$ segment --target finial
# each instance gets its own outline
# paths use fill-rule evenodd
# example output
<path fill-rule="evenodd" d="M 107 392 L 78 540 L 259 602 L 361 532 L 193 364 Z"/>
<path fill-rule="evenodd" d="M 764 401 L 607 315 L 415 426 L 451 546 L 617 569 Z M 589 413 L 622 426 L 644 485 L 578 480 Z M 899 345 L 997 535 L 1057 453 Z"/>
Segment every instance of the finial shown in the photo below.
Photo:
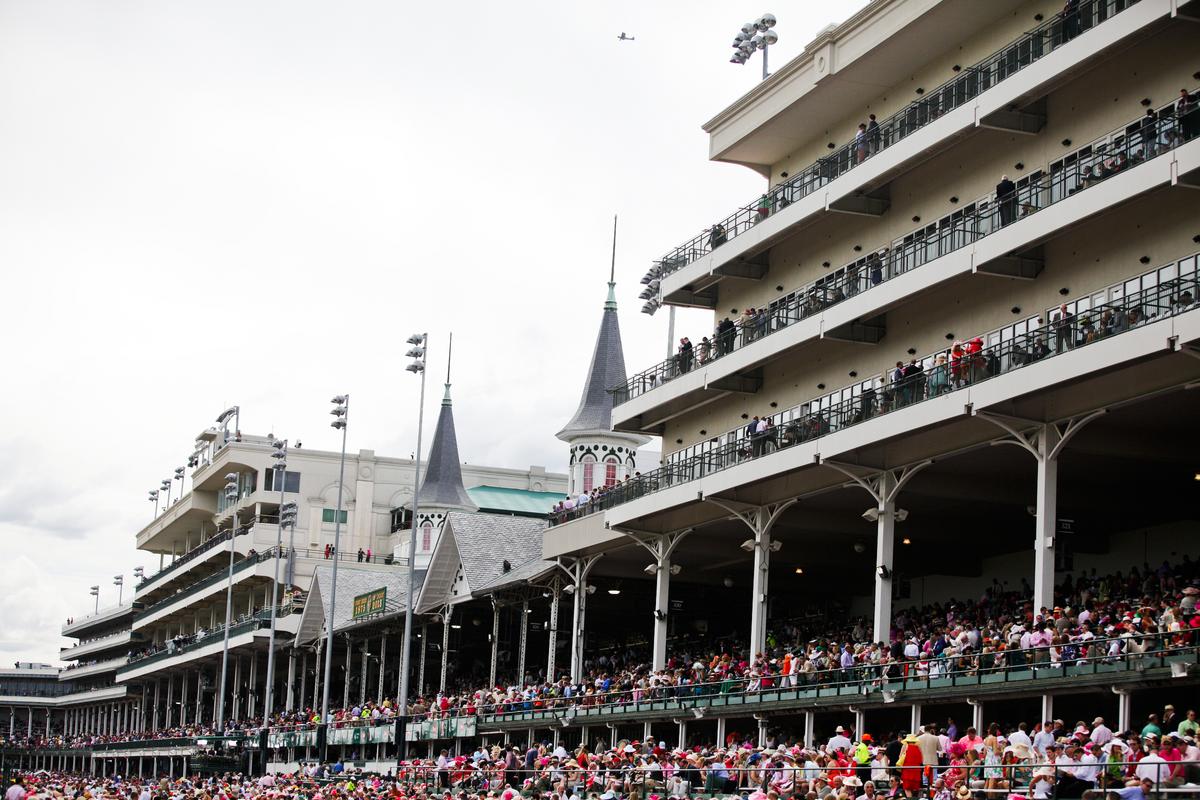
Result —
<path fill-rule="evenodd" d="M 604 307 L 606 311 L 610 310 L 615 311 L 617 308 L 615 292 L 615 265 L 616 249 L 617 227 L 618 217 L 614 213 L 614 220 L 612 250 L 612 256 L 610 268 L 610 279 L 608 283 L 608 296 Z"/>
<path fill-rule="evenodd" d="M 451 402 L 450 391 L 451 362 L 452 358 L 452 347 L 453 333 L 451 332 L 449 336 L 447 364 L 447 373 L 445 385 L 445 391 L 442 406 L 450 405 Z"/>

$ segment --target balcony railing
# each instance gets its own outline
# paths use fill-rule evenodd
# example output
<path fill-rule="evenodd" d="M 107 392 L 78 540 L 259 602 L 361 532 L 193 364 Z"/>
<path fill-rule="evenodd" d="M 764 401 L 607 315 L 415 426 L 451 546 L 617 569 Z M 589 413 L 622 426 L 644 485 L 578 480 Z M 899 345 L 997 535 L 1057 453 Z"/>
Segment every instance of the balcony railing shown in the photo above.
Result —
<path fill-rule="evenodd" d="M 178 637 L 167 643 L 130 656 L 127 664 L 119 670 L 118 674 L 136 668 L 224 640 L 224 626 L 219 626 L 205 632 L 203 636 Z M 229 637 L 270 626 L 270 609 L 268 608 L 235 619 L 230 627 Z M 285 617 L 292 613 L 294 607 L 289 603 L 277 605 L 277 619 Z"/>
<path fill-rule="evenodd" d="M 149 584 L 171 573 L 222 543 L 229 540 L 230 531 L 226 530 L 205 541 L 178 557 L 171 563 L 156 573 L 145 578 L 137 584 L 136 590 L 140 590 Z M 238 535 L 248 532 L 249 527 L 238 528 Z"/>
<path fill-rule="evenodd" d="M 744 315 L 735 325 L 714 331 L 711 343 L 677 355 L 633 376 L 624 384 L 612 388 L 615 406 L 624 403 L 680 376 L 863 293 L 935 259 L 971 245 L 1013 223 L 1072 196 L 1138 164 L 1172 151 L 1200 134 L 1200 110 L 1193 110 L 1186 118 L 1177 118 L 1173 102 L 1157 110 L 1157 121 L 1149 127 L 1142 117 L 1029 173 L 1011 196 L 999 198 L 993 192 L 942 218 L 897 238 L 880 249 L 773 301 L 755 313 Z"/>
<path fill-rule="evenodd" d="M 158 601 L 143 610 L 141 617 L 146 617 L 161 610 L 182 599 L 186 599 L 207 588 L 227 579 L 229 574 L 227 569 L 222 569 L 205 578 L 189 585 L 185 588 Z M 274 557 L 275 549 L 273 547 L 261 553 L 251 553 L 233 565 L 233 574 L 237 575 L 246 569 Z M 282 554 L 286 555 L 286 547 Z"/>
<path fill-rule="evenodd" d="M 741 464 L 909 406 L 947 394 L 1180 313 L 1199 308 L 1200 282 L 1197 271 L 1198 253 L 1108 289 L 1115 299 L 1073 312 L 1075 318 L 1028 326 L 1018 332 L 1013 326 L 966 340 L 966 344 L 913 360 L 913 368 L 902 375 L 878 376 L 821 396 L 766 418 L 766 431 L 752 433 L 745 426 L 669 455 L 666 465 L 604 491 L 583 506 L 549 515 L 552 525 L 612 507 Z M 984 341 L 998 340 L 987 347 Z"/>
<path fill-rule="evenodd" d="M 1135 4 L 1139 0 L 1101 0 L 1081 5 L 1069 16 L 1057 15 L 980 62 L 962 70 L 953 78 L 869 129 L 865 139 L 846 144 L 776 186 L 755 202 L 741 208 L 714 226 L 666 254 L 661 261 L 663 277 L 682 268 L 733 238 L 749 230 L 764 219 L 822 187 L 956 108 L 960 107 L 994 86 L 1044 57 L 1080 34 Z"/>

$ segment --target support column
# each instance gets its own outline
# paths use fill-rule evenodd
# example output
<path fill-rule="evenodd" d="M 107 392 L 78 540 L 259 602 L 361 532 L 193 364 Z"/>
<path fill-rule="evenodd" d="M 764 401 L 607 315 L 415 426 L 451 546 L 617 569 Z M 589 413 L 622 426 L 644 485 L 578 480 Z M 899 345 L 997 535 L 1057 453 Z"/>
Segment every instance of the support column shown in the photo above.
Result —
<path fill-rule="evenodd" d="M 577 682 L 582 679 L 586 638 L 586 605 L 589 588 L 587 580 L 592 568 L 603 555 L 595 555 L 576 560 L 570 569 L 573 579 L 573 614 L 574 622 L 572 637 L 571 680 Z"/>
<path fill-rule="evenodd" d="M 321 687 L 322 677 L 322 668 L 323 662 L 322 653 L 325 637 L 319 637 L 317 643 L 315 655 L 314 680 L 313 699 L 312 707 L 317 708 L 319 704 L 317 698 L 322 697 Z M 327 722 L 327 720 L 322 720 L 322 722 Z"/>
<path fill-rule="evenodd" d="M 385 669 L 387 653 L 387 633 L 381 634 L 379 661 L 379 671 L 376 703 L 382 703 L 384 698 Z"/>
<path fill-rule="evenodd" d="M 684 718 L 678 718 L 674 720 L 677 725 L 677 748 L 686 750 L 687 746 L 687 720 Z"/>
<path fill-rule="evenodd" d="M 560 581 L 556 580 L 552 582 L 551 591 L 548 640 L 548 650 L 546 676 L 546 683 L 551 684 L 555 683 L 557 679 L 556 660 L 559 608 L 559 604 L 561 593 Z"/>
<path fill-rule="evenodd" d="M 199 724 L 202 717 L 203 691 L 203 672 L 202 668 L 198 668 L 196 678 L 196 689 L 193 718 L 194 723 Z M 213 703 L 213 724 L 216 725 L 216 710 L 217 704 Z"/>
<path fill-rule="evenodd" d="M 522 604 L 521 611 L 521 617 L 519 621 L 520 631 L 519 636 L 517 670 L 517 678 L 516 682 L 518 686 L 525 686 L 526 659 L 529 615 L 530 614 L 529 601 L 525 600 Z"/>
<path fill-rule="evenodd" d="M 1132 701 L 1131 692 L 1127 689 L 1118 689 L 1114 688 L 1113 691 L 1118 697 L 1118 718 L 1117 731 L 1126 731 L 1131 729 L 1132 721 Z M 1043 714 L 1043 720 L 1053 718 Z"/>
<path fill-rule="evenodd" d="M 805 712 L 804 729 L 804 746 L 811 748 L 815 747 L 815 712 L 810 710 Z"/>
<path fill-rule="evenodd" d="M 164 714 L 164 720 L 163 727 L 168 728 L 172 727 L 172 723 L 174 707 L 174 681 L 172 677 L 168 675 L 166 681 L 167 685 L 166 692 L 166 705 L 163 710 Z M 158 710 L 156 707 L 155 713 L 157 719 Z"/>
<path fill-rule="evenodd" d="M 352 650 L 352 645 L 350 637 L 346 636 L 346 659 L 344 669 L 343 701 L 342 706 L 344 709 L 349 707 L 351 666 Z"/>
<path fill-rule="evenodd" d="M 1057 450 L 1061 437 L 1056 426 L 1045 424 L 1037 434 L 1038 467 L 1037 471 L 1034 579 L 1033 583 L 1035 615 L 1054 606 L 1055 535 L 1057 522 Z"/>
<path fill-rule="evenodd" d="M 368 645 L 369 639 L 365 639 L 362 646 L 360 670 L 360 676 L 359 691 L 358 695 L 361 699 L 361 703 L 365 704 L 368 699 L 367 688 L 368 681 L 367 678 L 369 655 L 369 650 Z"/>
<path fill-rule="evenodd" d="M 972 724 L 977 732 L 981 737 L 985 731 L 984 724 L 984 713 L 982 701 L 968 698 L 968 702 L 972 708 Z"/>
<path fill-rule="evenodd" d="M 307 653 L 305 653 L 301 666 L 299 697 L 299 704 L 289 703 L 289 710 L 295 710 L 301 707 L 309 707 L 306 705 L 308 665 L 309 658 Z"/>
<path fill-rule="evenodd" d="M 879 500 L 877 507 L 878 516 L 877 526 L 876 559 L 873 614 L 873 638 L 876 643 L 891 644 L 891 630 L 894 566 L 894 530 L 896 515 L 895 495 L 897 482 L 894 473 L 888 471 L 880 476 L 877 489 Z"/>
<path fill-rule="evenodd" d="M 862 735 L 865 730 L 865 713 L 861 707 L 856 706 L 851 708 L 854 714 L 854 738 L 860 740 Z"/>
<path fill-rule="evenodd" d="M 754 555 L 752 589 L 750 644 L 748 655 L 752 659 L 766 651 L 766 638 L 768 609 L 769 565 L 772 544 L 769 527 L 763 525 L 755 534 L 753 551 Z"/>
<path fill-rule="evenodd" d="M 725 717 L 717 717 L 717 731 L 716 736 L 718 748 L 724 747 L 726 738 L 726 723 L 727 721 Z"/>
<path fill-rule="evenodd" d="M 420 662 L 418 670 L 418 695 L 425 695 L 425 678 L 427 655 L 428 633 L 428 623 L 422 624 L 420 655 Z"/>
<path fill-rule="evenodd" d="M 241 720 L 241 702 L 243 682 L 242 679 L 242 664 L 243 660 L 240 655 L 233 655 L 234 668 L 233 685 L 232 710 L 232 720 Z"/>
<path fill-rule="evenodd" d="M 666 648 L 669 625 L 670 604 L 669 597 L 671 576 L 679 573 L 679 567 L 672 566 L 671 559 L 674 550 L 682 539 L 692 532 L 690 528 L 672 533 L 659 535 L 622 531 L 626 535 L 638 542 L 654 559 L 653 563 L 647 567 L 646 571 L 655 574 L 655 602 L 653 610 L 652 669 L 658 671 L 665 668 L 666 660 Z"/>
<path fill-rule="evenodd" d="M 439 686 L 439 691 L 444 693 L 446 690 L 448 674 L 449 646 L 451 623 L 453 612 L 452 606 L 447 605 L 443 608 L 442 617 L 442 653 Z"/>
<path fill-rule="evenodd" d="M 248 698 L 248 716 L 254 718 L 257 714 L 257 673 L 258 651 L 253 651 L 250 656 L 249 661 L 250 670 L 249 675 Z"/>
<path fill-rule="evenodd" d="M 295 704 L 295 674 L 297 663 L 297 652 L 295 648 L 289 648 L 287 678 L 286 677 L 287 684 L 285 698 L 285 710 L 289 712 L 293 711 Z"/>
<path fill-rule="evenodd" d="M 1041 711 L 1041 721 L 1054 720 L 1053 711 L 1053 694 L 1042 694 Z M 1119 730 L 1127 730 L 1127 728 L 1122 728 Z"/>
<path fill-rule="evenodd" d="M 917 733 L 922 726 L 921 719 L 922 706 L 918 703 L 914 703 L 911 707 L 911 714 L 909 732 L 915 734 Z"/>
<path fill-rule="evenodd" d="M 491 645 L 489 675 L 489 688 L 495 688 L 497 680 L 498 656 L 498 644 L 500 625 L 500 609 L 499 604 L 493 595 L 491 604 L 493 613 L 493 621 L 491 635 Z"/>

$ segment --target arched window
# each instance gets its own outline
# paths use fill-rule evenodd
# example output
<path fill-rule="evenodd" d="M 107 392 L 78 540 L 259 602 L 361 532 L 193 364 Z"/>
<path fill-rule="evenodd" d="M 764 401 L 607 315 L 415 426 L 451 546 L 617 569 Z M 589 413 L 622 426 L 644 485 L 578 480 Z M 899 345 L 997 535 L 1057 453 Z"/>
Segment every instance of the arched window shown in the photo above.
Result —
<path fill-rule="evenodd" d="M 605 487 L 613 487 L 618 481 L 618 460 L 616 456 L 609 456 L 605 461 Z"/>
<path fill-rule="evenodd" d="M 432 544 L 433 523 L 429 521 L 427 521 L 422 524 L 422 551 L 427 552 L 431 550 Z"/>
<path fill-rule="evenodd" d="M 594 486 L 595 456 L 588 454 L 583 457 L 582 462 L 582 476 L 581 483 L 583 492 L 590 493 Z"/>

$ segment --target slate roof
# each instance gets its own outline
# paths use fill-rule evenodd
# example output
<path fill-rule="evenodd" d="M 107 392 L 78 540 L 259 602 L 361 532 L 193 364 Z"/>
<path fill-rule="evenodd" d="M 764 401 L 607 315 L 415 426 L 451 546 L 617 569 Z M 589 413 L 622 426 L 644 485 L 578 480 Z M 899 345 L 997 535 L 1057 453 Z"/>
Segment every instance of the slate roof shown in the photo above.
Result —
<path fill-rule="evenodd" d="M 387 588 L 386 613 L 382 617 L 402 612 L 406 608 L 408 582 L 407 568 L 398 566 L 388 569 L 370 569 L 339 564 L 334 613 L 334 632 L 339 631 L 358 623 L 352 619 L 353 609 L 353 599 L 357 596 L 382 588 Z M 311 640 L 323 632 L 323 621 L 325 616 L 324 599 L 331 595 L 332 577 L 332 564 L 323 564 L 316 567 L 297 636 L 301 643 Z"/>
<path fill-rule="evenodd" d="M 612 431 L 612 395 L 607 391 L 627 381 L 615 297 L 615 284 L 610 281 L 608 299 L 605 304 L 600 327 L 579 406 L 571 420 L 556 434 L 558 438 L 565 440 L 573 434 L 596 431 Z"/>
<path fill-rule="evenodd" d="M 460 568 L 469 596 L 477 596 L 477 590 L 513 573 L 516 567 L 541 559 L 543 533 L 548 525 L 545 519 L 483 513 L 449 512 L 430 560 L 428 575 L 417 606 L 419 611 L 425 612 L 447 602 Z M 507 558 L 512 568 L 505 574 L 503 563 Z"/>
<path fill-rule="evenodd" d="M 458 450 L 450 394 L 450 384 L 447 383 L 425 471 L 425 475 L 418 495 L 420 503 L 440 507 L 461 508 L 474 511 L 477 507 L 464 488 Z"/>

